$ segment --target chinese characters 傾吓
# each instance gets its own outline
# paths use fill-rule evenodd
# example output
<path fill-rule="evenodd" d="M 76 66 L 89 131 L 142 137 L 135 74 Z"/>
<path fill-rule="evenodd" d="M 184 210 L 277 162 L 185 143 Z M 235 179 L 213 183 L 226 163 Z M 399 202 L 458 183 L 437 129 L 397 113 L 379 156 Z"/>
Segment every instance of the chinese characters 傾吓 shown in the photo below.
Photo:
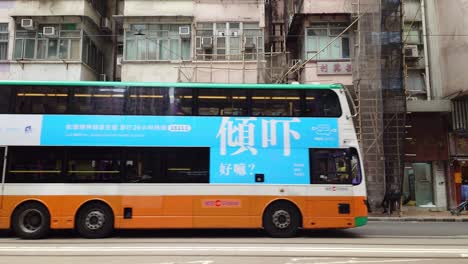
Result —
<path fill-rule="evenodd" d="M 246 118 L 239 118 L 223 117 L 217 136 L 220 140 L 220 154 L 223 156 L 227 154 L 227 148 L 238 148 L 229 155 L 233 156 L 248 151 L 253 155 L 258 155 L 258 150 L 255 145 L 255 134 L 256 124 L 259 119 L 254 117 Z M 278 145 L 278 126 L 282 125 L 283 156 L 290 156 L 291 152 L 291 137 L 295 140 L 299 140 L 301 136 L 298 132 L 291 129 L 291 123 L 300 123 L 300 119 L 296 118 L 292 118 L 289 120 L 269 120 L 261 119 L 261 144 L 262 148 L 266 148 Z"/>

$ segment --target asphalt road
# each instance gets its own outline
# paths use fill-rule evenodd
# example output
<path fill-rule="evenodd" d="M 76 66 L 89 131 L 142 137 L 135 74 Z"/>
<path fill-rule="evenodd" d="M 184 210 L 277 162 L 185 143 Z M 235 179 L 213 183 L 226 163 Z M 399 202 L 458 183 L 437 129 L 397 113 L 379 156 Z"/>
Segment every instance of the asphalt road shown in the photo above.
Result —
<path fill-rule="evenodd" d="M 0 233 L 0 263 L 113 263 L 189 264 L 236 264 L 240 263 L 271 264 L 318 264 L 379 263 L 413 263 L 417 264 L 438 263 L 468 263 L 468 223 L 416 223 L 398 222 L 392 223 L 372 222 L 368 225 L 360 228 L 344 230 L 327 230 L 302 232 L 299 237 L 287 239 L 275 239 L 267 237 L 262 231 L 254 230 L 166 230 L 117 232 L 113 238 L 94 240 L 81 239 L 72 232 L 54 232 L 47 240 L 21 240 L 12 236 L 7 232 Z"/>

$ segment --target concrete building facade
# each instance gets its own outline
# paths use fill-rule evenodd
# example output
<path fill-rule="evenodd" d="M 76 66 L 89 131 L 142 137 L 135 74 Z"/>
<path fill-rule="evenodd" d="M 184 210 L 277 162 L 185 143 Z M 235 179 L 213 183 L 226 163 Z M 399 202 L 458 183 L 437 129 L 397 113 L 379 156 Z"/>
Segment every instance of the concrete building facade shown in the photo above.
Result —
<path fill-rule="evenodd" d="M 2 47 L 0 47 L 0 78 L 15 80 L 68 80 L 72 81 L 105 79 L 112 75 L 113 68 L 112 59 L 112 44 L 111 40 L 112 26 L 109 18 L 113 1 L 93 1 L 81 0 L 59 1 L 46 1 L 31 0 L 27 1 L 0 1 L 0 28 L 2 32 Z"/>

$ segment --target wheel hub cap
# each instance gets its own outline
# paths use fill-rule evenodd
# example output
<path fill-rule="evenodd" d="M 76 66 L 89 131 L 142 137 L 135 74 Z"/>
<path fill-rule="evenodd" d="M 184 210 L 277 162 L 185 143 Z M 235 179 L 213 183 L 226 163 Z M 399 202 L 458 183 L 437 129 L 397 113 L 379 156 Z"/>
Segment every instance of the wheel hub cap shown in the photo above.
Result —
<path fill-rule="evenodd" d="M 35 232 L 42 227 L 43 219 L 43 213 L 36 209 L 28 209 L 21 213 L 20 218 L 20 227 L 23 232 L 27 233 L 31 233 Z"/>
<path fill-rule="evenodd" d="M 104 213 L 98 210 L 94 210 L 94 211 L 89 212 L 87 216 L 86 215 L 85 223 L 86 227 L 91 230 L 97 230 L 103 227 L 103 226 L 105 222 L 105 218 Z"/>
<path fill-rule="evenodd" d="M 276 227 L 280 229 L 284 229 L 288 227 L 291 223 L 291 217 L 289 213 L 287 211 L 283 210 L 277 210 L 273 215 L 273 223 Z"/>

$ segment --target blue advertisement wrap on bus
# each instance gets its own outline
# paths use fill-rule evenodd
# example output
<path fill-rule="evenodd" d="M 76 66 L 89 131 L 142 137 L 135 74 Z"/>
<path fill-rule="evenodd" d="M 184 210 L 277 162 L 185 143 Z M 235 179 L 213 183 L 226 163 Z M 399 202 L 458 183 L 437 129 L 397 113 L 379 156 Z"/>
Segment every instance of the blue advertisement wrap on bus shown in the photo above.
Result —
<path fill-rule="evenodd" d="M 310 183 L 309 171 L 308 148 L 335 148 L 339 146 L 338 129 L 338 120 L 334 118 L 300 118 L 246 117 L 148 116 L 99 116 L 61 115 L 43 115 L 40 145 L 51 146 L 133 146 L 188 147 L 210 147 L 210 183 L 255 183 L 255 174 L 264 174 L 265 179 L 264 183 L 284 183 L 287 176 L 287 183 L 296 184 L 306 184 Z"/>

